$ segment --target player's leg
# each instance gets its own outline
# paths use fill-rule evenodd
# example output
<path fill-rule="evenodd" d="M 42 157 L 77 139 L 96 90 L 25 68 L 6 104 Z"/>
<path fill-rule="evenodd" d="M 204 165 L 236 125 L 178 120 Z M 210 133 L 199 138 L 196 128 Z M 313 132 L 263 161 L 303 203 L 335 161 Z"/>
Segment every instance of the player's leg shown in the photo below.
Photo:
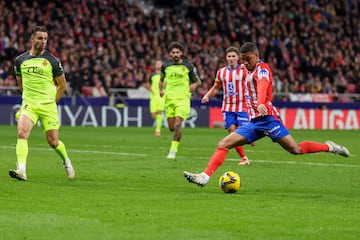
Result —
<path fill-rule="evenodd" d="M 217 169 L 217 168 L 221 166 L 225 159 L 228 151 L 229 149 L 244 145 L 248 143 L 248 142 L 245 137 L 239 134 L 235 131 L 234 131 L 220 141 L 219 142 L 216 150 L 213 156 L 210 160 L 208 164 L 208 165 L 204 171 L 208 176 L 211 176 Z"/>
<path fill-rule="evenodd" d="M 284 137 L 278 141 L 281 146 L 286 150 L 292 154 L 305 154 L 323 152 L 329 152 L 340 155 L 345 157 L 349 157 L 350 153 L 346 147 L 342 146 L 339 145 L 331 141 L 328 141 L 324 143 L 322 143 L 311 141 L 304 141 L 299 143 L 299 144 L 293 139 L 291 135 L 289 135 Z"/>
<path fill-rule="evenodd" d="M 269 135 L 273 140 L 278 142 L 283 148 L 292 154 L 305 154 L 323 152 L 331 152 L 346 157 L 350 156 L 350 152 L 348 151 L 346 147 L 337 144 L 331 141 L 327 141 L 326 143 L 322 143 L 311 141 L 305 141 L 298 143 L 294 140 L 292 136 L 281 122 L 277 122 L 279 127 L 276 131 L 271 132 Z M 280 135 L 275 133 L 280 132 Z M 274 128 L 269 128 L 272 129 Z"/>
<path fill-rule="evenodd" d="M 194 183 L 202 187 L 206 185 L 213 174 L 223 163 L 225 160 L 229 149 L 237 146 L 241 146 L 248 143 L 258 139 L 259 138 L 254 131 L 252 124 L 248 123 L 249 126 L 245 128 L 241 128 L 236 130 L 228 135 L 219 142 L 215 151 L 211 157 L 205 170 L 201 173 L 196 173 L 184 172 L 184 176 L 189 182 Z"/>
<path fill-rule="evenodd" d="M 160 136 L 161 132 L 162 124 L 163 120 L 162 111 L 157 111 L 155 114 L 155 131 L 154 135 L 159 136 Z"/>
<path fill-rule="evenodd" d="M 223 112 L 224 123 L 224 127 L 228 132 L 229 134 L 236 130 L 238 128 L 237 121 L 237 117 L 235 112 Z M 238 153 L 241 159 L 245 156 L 245 154 L 243 146 L 239 146 L 235 147 L 236 152 Z"/>
<path fill-rule="evenodd" d="M 46 133 L 46 137 L 49 144 L 56 152 L 61 158 L 62 159 L 65 170 L 69 179 L 74 179 L 75 177 L 75 171 L 72 165 L 72 163 L 69 157 L 68 156 L 65 144 L 60 140 L 58 138 L 58 131 L 57 129 L 53 129 L 51 130 L 47 130 Z"/>
<path fill-rule="evenodd" d="M 10 170 L 9 173 L 10 176 L 19 180 L 27 180 L 26 167 L 28 152 L 28 139 L 30 135 L 32 129 L 34 125 L 33 121 L 26 115 L 22 113 L 19 117 L 17 125 L 18 135 L 16 146 L 17 165 L 17 169 L 15 170 Z"/>
<path fill-rule="evenodd" d="M 180 142 L 172 140 L 169 152 L 167 156 L 168 159 L 175 159 L 176 157 L 176 153 Z M 174 132 L 175 130 L 175 123 L 176 118 L 174 116 L 168 117 L 168 113 L 167 116 L 168 127 L 171 132 Z"/>
<path fill-rule="evenodd" d="M 178 100 L 172 105 L 174 106 L 173 110 L 173 114 L 175 117 L 173 124 L 173 127 L 174 131 L 172 140 L 168 156 L 167 158 L 171 159 L 175 159 L 176 157 L 176 153 L 177 153 L 182 135 L 182 125 L 184 120 L 188 115 L 190 111 L 190 99 L 181 99 L 183 100 Z"/>
<path fill-rule="evenodd" d="M 156 107 L 154 108 L 156 109 L 155 118 L 156 126 L 155 131 L 155 135 L 159 136 L 161 134 L 161 130 L 163 123 L 163 119 L 164 103 L 164 99 L 163 97 L 159 97 L 157 101 Z"/>
<path fill-rule="evenodd" d="M 181 117 L 177 116 L 174 119 L 174 125 L 173 123 L 174 131 L 173 136 L 170 148 L 169 153 L 167 157 L 169 159 L 174 159 L 176 158 L 176 154 L 178 150 L 179 147 L 182 134 L 182 124 L 183 120 Z"/>
<path fill-rule="evenodd" d="M 248 114 L 245 112 L 232 112 L 234 113 L 229 113 L 230 116 L 226 116 L 225 121 L 225 126 L 229 126 L 228 129 L 229 132 L 233 132 L 234 131 L 238 128 L 244 125 L 248 122 Z M 240 156 L 240 160 L 238 164 L 239 165 L 249 165 L 250 163 L 249 159 L 248 158 L 245 153 L 244 147 L 242 146 L 236 146 L 235 149 L 239 155 Z"/>
<path fill-rule="evenodd" d="M 70 159 L 68 156 L 65 144 L 59 139 L 58 134 L 59 136 L 59 126 L 60 128 L 56 104 L 49 104 L 43 107 L 40 113 L 40 120 L 43 126 L 48 144 L 52 147 L 61 158 L 68 178 L 71 179 L 75 178 L 75 171 L 73 167 Z"/>
<path fill-rule="evenodd" d="M 159 98 L 153 97 L 150 100 L 150 110 L 152 118 L 155 120 L 155 130 L 154 134 L 155 136 L 159 136 L 161 132 L 162 123 L 163 119 L 162 116 L 163 104 L 161 103 L 162 99 L 163 98 L 157 97 Z"/>
<path fill-rule="evenodd" d="M 173 103 L 168 100 L 167 101 L 165 107 L 166 116 L 168 127 L 168 129 L 172 132 L 174 131 L 175 127 L 174 128 L 175 122 L 175 107 Z"/>
<path fill-rule="evenodd" d="M 16 147 L 17 165 L 17 169 L 15 170 L 10 169 L 9 174 L 10 176 L 19 180 L 27 180 L 26 167 L 28 152 L 28 139 L 30 135 L 32 129 L 34 125 L 37 121 L 38 117 L 36 113 L 36 108 L 35 108 L 27 103 L 23 102 L 22 106 L 17 115 L 18 120 L 17 125 L 17 133 L 18 131 Z"/>
<path fill-rule="evenodd" d="M 168 99 L 165 103 L 166 115 L 167 120 L 168 128 L 171 132 L 174 132 L 175 130 L 175 119 L 176 121 L 175 114 L 175 107 L 174 103 L 169 100 Z M 176 150 L 178 146 L 174 146 L 177 145 L 172 140 L 169 152 L 167 156 L 168 159 L 175 159 L 176 157 Z"/>
<path fill-rule="evenodd" d="M 238 146 L 234 147 L 234 148 L 240 157 L 240 162 L 237 164 L 241 165 L 245 165 L 249 164 L 249 161 L 245 153 L 244 147 L 242 146 Z M 233 124 L 231 125 L 227 128 L 227 129 L 229 133 L 230 133 L 236 130 L 237 129 L 237 125 Z"/>

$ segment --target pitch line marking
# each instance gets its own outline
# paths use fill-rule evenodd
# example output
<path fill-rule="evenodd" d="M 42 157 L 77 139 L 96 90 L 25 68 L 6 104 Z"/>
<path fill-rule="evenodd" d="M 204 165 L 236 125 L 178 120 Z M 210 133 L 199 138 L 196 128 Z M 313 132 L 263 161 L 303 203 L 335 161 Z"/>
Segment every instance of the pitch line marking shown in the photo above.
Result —
<path fill-rule="evenodd" d="M 304 165 L 313 166 L 317 166 L 336 167 L 343 167 L 356 168 L 360 168 L 360 165 L 343 164 L 331 163 L 323 163 L 307 162 L 289 161 L 282 161 L 264 160 L 249 160 L 252 162 L 266 163 L 281 164 Z M 229 158 L 225 160 L 238 162 L 239 160 L 240 159 L 230 158 Z"/>
<path fill-rule="evenodd" d="M 289 161 L 283 161 L 263 160 L 260 159 L 256 160 L 251 160 L 251 162 L 267 163 L 278 164 L 293 164 L 312 166 L 338 167 L 359 168 L 360 168 L 360 165 L 343 164 L 331 163 L 321 163 L 311 162 Z M 77 150 L 71 149 L 67 152 L 86 153 L 97 154 L 114 155 L 127 156 L 142 157 L 146 157 L 149 155 L 147 154 L 143 154 L 131 153 L 121 152 L 105 151 L 83 150 Z M 55 151 L 49 147 L 46 148 L 32 147 L 31 150 L 46 151 Z M 5 149 L 15 149 L 15 146 L 0 146 L 0 148 Z M 237 158 L 227 158 L 226 161 L 232 161 L 236 162 L 240 160 Z M 189 157 L 177 156 L 177 159 L 189 159 Z M 198 159 L 210 159 L 207 157 L 198 157 Z M 165 155 L 163 158 L 165 159 Z"/>
<path fill-rule="evenodd" d="M 68 152 L 87 153 L 103 154 L 110 155 L 119 155 L 130 156 L 134 156 L 145 157 L 149 155 L 147 154 L 138 154 L 134 153 L 118 152 L 103 151 L 85 150 L 77 150 L 71 149 L 66 151 L 68 151 Z M 31 150 L 46 151 L 55 151 L 49 147 L 45 148 L 31 147 Z M 15 149 L 15 146 L 0 146 L 0 148 L 7 149 Z"/>

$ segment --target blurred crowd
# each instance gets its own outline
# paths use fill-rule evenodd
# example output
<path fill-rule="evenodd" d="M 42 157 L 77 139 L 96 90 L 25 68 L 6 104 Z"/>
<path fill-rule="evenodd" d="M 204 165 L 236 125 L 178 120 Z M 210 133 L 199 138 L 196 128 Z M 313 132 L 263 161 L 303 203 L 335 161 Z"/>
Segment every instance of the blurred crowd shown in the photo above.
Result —
<path fill-rule="evenodd" d="M 0 80 L 0 86 L 16 86 L 13 70 L 13 58 L 28 48 L 31 29 L 36 25 L 45 25 L 49 31 L 48 49 L 63 62 L 69 87 L 68 95 L 75 94 L 105 96 L 109 94 L 109 89 L 137 88 L 145 83 L 153 71 L 154 60 L 168 58 L 167 47 L 172 40 L 181 41 L 186 47 L 185 56 L 195 64 L 203 83 L 194 94 L 200 97 L 211 87 L 217 69 L 225 64 L 224 57 L 225 49 L 232 45 L 239 47 L 244 41 L 255 41 L 259 47 L 261 58 L 272 66 L 274 77 L 274 92 L 284 94 L 291 93 L 360 93 L 360 31 L 359 2 L 355 0 L 334 1 L 330 0 L 295 0 L 291 1 L 271 0 L 207 0 L 145 1 L 105 0 L 32 1 L 15 0 L 0 2 Z M 0 95 L 15 94 L 17 90 L 2 91 L 0 87 Z M 97 90 L 89 92 L 88 88 Z"/>

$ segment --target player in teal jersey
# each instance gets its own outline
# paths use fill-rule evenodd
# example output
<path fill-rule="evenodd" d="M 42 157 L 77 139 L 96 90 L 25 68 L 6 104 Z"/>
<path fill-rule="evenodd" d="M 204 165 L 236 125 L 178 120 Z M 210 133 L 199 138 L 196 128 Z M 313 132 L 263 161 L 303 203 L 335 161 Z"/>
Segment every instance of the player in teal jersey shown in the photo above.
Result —
<path fill-rule="evenodd" d="M 155 69 L 154 73 L 150 76 L 149 82 L 146 83 L 146 87 L 151 91 L 150 98 L 150 102 L 149 104 L 151 116 L 155 121 L 156 126 L 155 127 L 155 131 L 154 135 L 159 137 L 161 133 L 161 129 L 163 121 L 163 116 L 162 116 L 164 109 L 164 97 L 161 97 L 160 94 L 159 90 L 160 74 L 162 64 L 162 60 L 157 60 L 155 63 Z"/>
<path fill-rule="evenodd" d="M 59 60 L 45 49 L 48 38 L 48 33 L 46 28 L 42 26 L 38 26 L 33 29 L 31 36 L 31 49 L 16 57 L 14 67 L 15 72 L 18 85 L 22 94 L 22 105 L 16 116 L 18 120 L 17 127 L 18 134 L 16 147 L 17 163 L 17 169 L 8 171 L 10 176 L 19 180 L 27 180 L 26 168 L 26 164 L 28 153 L 28 139 L 33 127 L 39 120 L 43 126 L 48 143 L 59 154 L 63 161 L 67 176 L 70 180 L 75 177 L 75 171 L 69 158 L 64 143 L 58 139 L 59 121 L 57 109 L 57 103 L 66 91 L 66 80 L 63 69 Z"/>
<path fill-rule="evenodd" d="M 196 67 L 189 61 L 183 57 L 184 48 L 182 44 L 178 42 L 172 42 L 168 49 L 171 58 L 166 60 L 161 67 L 160 90 L 160 96 L 165 96 L 165 108 L 168 125 L 169 130 L 174 132 L 169 153 L 167 157 L 169 159 L 175 159 L 182 133 L 182 123 L 187 118 L 190 111 L 191 104 L 190 100 L 191 96 L 191 92 L 195 90 L 201 83 L 200 79 L 197 73 Z"/>

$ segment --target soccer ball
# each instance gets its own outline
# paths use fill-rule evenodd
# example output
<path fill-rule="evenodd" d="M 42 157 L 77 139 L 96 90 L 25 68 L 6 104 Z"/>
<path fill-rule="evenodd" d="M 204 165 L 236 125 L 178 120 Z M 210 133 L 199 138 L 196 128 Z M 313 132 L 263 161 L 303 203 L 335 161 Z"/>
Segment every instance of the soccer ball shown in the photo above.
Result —
<path fill-rule="evenodd" d="M 240 176 L 236 173 L 232 171 L 228 171 L 221 175 L 221 176 L 219 179 L 219 186 L 223 192 L 228 193 L 234 193 L 240 190 L 241 181 L 240 180 Z"/>

